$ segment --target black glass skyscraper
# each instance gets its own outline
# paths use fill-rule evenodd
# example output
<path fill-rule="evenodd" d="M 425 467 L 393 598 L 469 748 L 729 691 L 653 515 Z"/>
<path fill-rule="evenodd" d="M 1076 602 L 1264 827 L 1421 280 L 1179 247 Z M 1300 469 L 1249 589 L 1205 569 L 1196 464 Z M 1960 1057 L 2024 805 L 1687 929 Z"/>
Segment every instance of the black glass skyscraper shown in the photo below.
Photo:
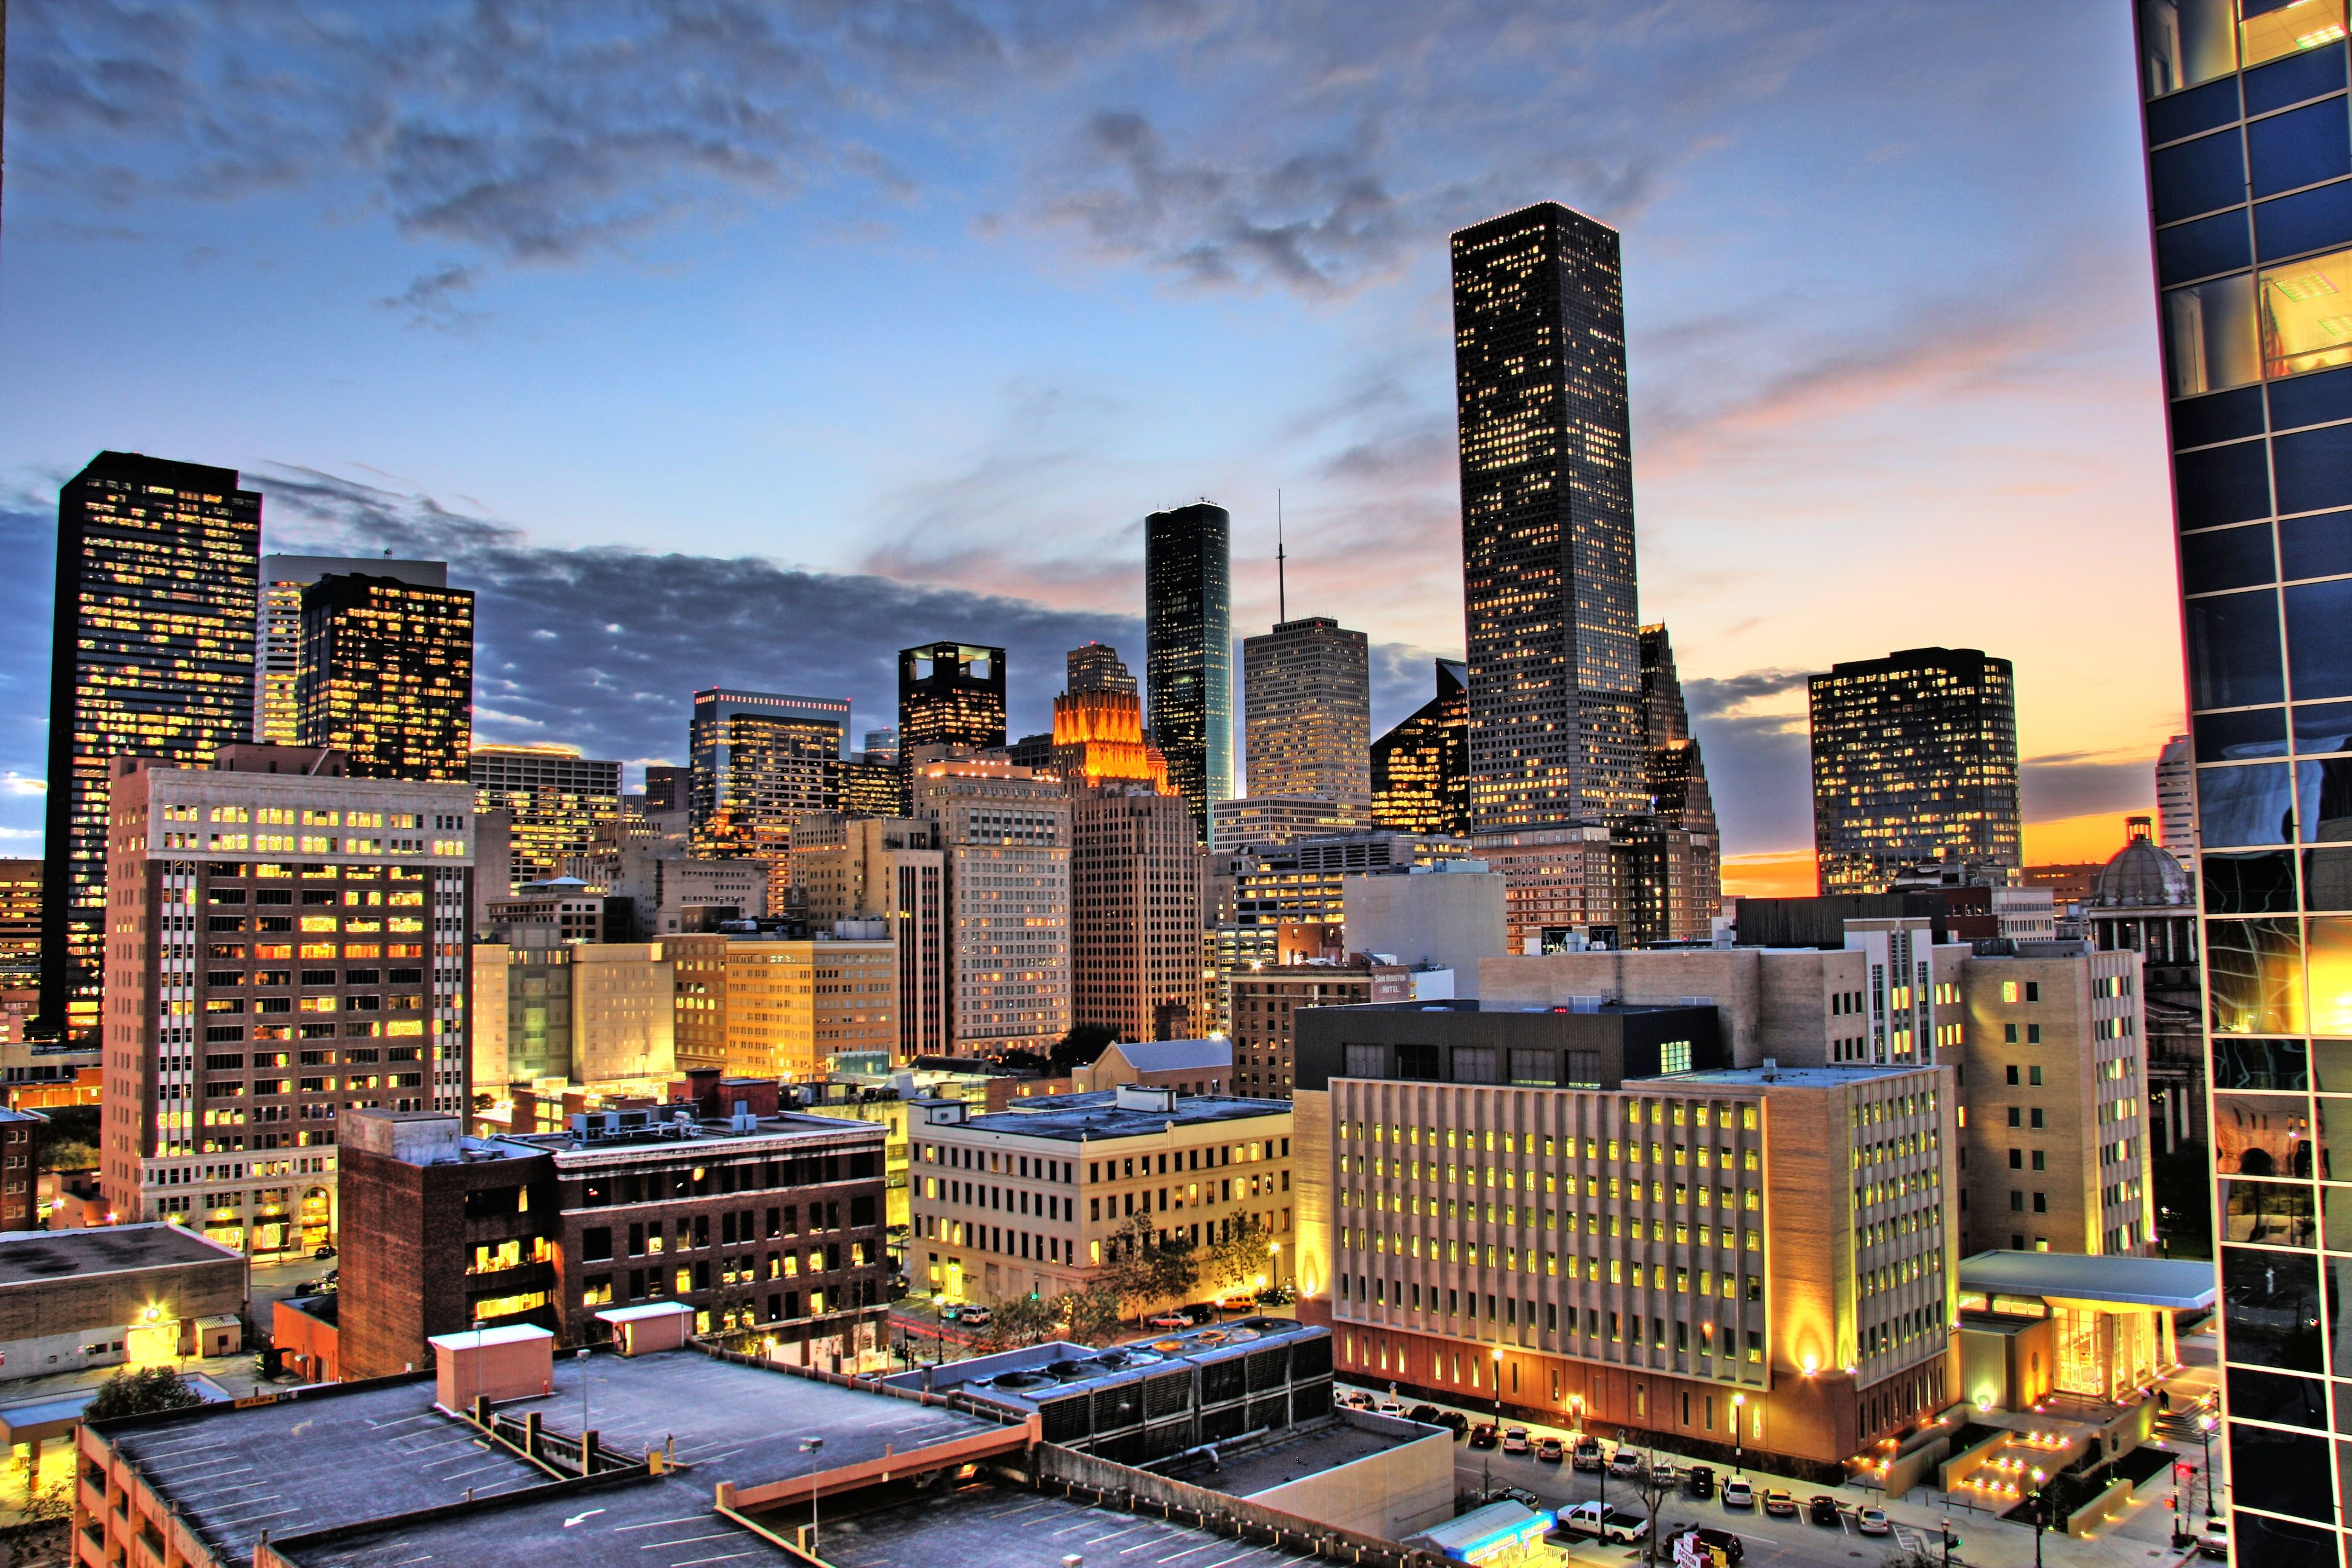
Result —
<path fill-rule="evenodd" d="M 2268 1568 L 2339 1563 L 2351 1477 L 2328 1430 L 2352 1405 L 2352 153 L 2344 0 L 2142 0 L 2135 5 L 2169 435 L 2193 752 L 2209 1034 L 2224 1418 L 2212 1455 L 2227 1474 L 2236 1562 Z"/>
<path fill-rule="evenodd" d="M 1469 704 L 1468 744 L 1473 826 L 1496 830 L 1612 817 L 1645 811 L 1631 462 L 1619 237 L 1615 231 L 1555 203 L 1541 203 L 1454 233 L 1452 243 Z"/>
<path fill-rule="evenodd" d="M 60 492 L 49 719 L 43 919 L 43 1023 L 68 1037 L 89 1037 L 98 1027 L 111 759 L 131 756 L 170 759 L 180 767 L 210 767 L 219 745 L 248 740 L 253 719 L 260 495 L 239 489 L 236 470 L 109 451 L 101 453 Z"/>
<path fill-rule="evenodd" d="M 908 758 L 917 747 L 945 744 L 965 753 L 1003 746 L 1006 740 L 1006 674 L 1004 648 L 944 642 L 900 650 L 898 681 L 898 742 L 900 758 Z"/>
<path fill-rule="evenodd" d="M 1230 556 L 1230 516 L 1225 509 L 1203 501 L 1149 515 L 1146 521 L 1146 673 L 1150 733 L 1168 761 L 1171 784 L 1190 805 L 1202 841 L 1207 840 L 1209 805 L 1234 796 Z"/>
<path fill-rule="evenodd" d="M 302 592 L 302 656 L 296 687 L 300 742 L 344 751 L 352 777 L 459 783 L 469 777 L 474 593 L 399 577 L 352 573 L 323 575 Z"/>
<path fill-rule="evenodd" d="M 1374 742 L 1370 748 L 1373 821 L 1380 826 L 1428 834 L 1466 834 L 1469 830 L 1466 746 L 1467 702 L 1465 668 L 1459 660 L 1436 659 L 1436 696 Z"/>

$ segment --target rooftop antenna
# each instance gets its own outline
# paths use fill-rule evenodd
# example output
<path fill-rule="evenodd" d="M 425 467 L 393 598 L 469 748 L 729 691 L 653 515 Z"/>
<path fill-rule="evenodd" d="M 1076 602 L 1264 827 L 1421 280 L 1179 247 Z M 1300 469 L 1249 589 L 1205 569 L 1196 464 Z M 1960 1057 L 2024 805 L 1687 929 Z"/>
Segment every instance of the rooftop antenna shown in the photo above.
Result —
<path fill-rule="evenodd" d="M 1286 623 L 1286 555 L 1283 542 L 1282 490 L 1277 488 L 1277 553 L 1278 621 Z"/>

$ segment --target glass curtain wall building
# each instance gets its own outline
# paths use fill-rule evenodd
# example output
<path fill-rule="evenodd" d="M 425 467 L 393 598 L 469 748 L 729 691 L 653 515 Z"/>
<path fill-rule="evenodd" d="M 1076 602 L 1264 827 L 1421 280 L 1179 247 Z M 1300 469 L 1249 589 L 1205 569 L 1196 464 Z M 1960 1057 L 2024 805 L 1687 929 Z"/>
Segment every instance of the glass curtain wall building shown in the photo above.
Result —
<path fill-rule="evenodd" d="M 898 748 L 902 758 L 922 746 L 947 746 L 961 755 L 1003 746 L 1006 740 L 1006 675 L 1004 648 L 942 642 L 899 651 Z"/>
<path fill-rule="evenodd" d="M 1191 808 L 1199 839 L 1208 842 L 1210 805 L 1234 797 L 1233 685 L 1230 567 L 1230 515 L 1225 509 L 1203 501 L 1149 515 L 1146 521 L 1146 668 L 1150 735 L 1167 759 L 1171 782 Z"/>
<path fill-rule="evenodd" d="M 793 825 L 807 814 L 839 810 L 842 784 L 842 751 L 852 708 L 848 700 L 709 688 L 695 693 L 689 728 L 688 810 L 692 853 L 702 858 L 766 858 L 782 852 Z"/>
<path fill-rule="evenodd" d="M 2352 1445 L 2352 158 L 2344 0 L 2139 0 L 2135 10 L 2168 419 L 2196 785 L 2222 1324 L 2225 1420 L 2214 1453 L 2226 1456 L 2237 1562 L 2273 1568 L 2342 1563 Z"/>

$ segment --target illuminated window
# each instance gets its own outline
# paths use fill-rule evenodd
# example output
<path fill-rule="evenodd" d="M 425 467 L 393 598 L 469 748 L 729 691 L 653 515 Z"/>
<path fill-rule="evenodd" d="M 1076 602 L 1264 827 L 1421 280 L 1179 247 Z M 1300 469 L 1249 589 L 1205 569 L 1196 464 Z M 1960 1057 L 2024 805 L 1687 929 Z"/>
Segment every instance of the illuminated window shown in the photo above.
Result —
<path fill-rule="evenodd" d="M 2342 251 L 2262 270 L 2258 291 L 2262 368 L 2264 377 L 2280 377 L 2352 363 L 2352 251 Z"/>
<path fill-rule="evenodd" d="M 2291 0 L 2288 4 L 2248 16 L 2242 26 L 2242 58 L 2248 69 L 2273 59 L 2343 40 L 2346 37 L 2345 0 Z M 2251 3 L 2244 8 L 2250 12 L 2257 8 Z"/>

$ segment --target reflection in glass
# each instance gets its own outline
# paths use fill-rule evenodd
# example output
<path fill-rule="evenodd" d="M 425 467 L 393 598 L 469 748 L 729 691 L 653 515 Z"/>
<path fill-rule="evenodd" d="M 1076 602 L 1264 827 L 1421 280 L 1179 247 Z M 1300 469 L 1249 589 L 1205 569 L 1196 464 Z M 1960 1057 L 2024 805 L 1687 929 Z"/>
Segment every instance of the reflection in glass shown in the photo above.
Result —
<path fill-rule="evenodd" d="M 2352 750 L 2352 703 L 2307 704 L 2293 710 L 2293 726 L 2296 751 L 2305 754 L 2335 752 Z"/>
<path fill-rule="evenodd" d="M 2277 708 L 2225 710 L 2197 714 L 2192 724 L 2196 759 L 2199 763 L 2251 761 L 2286 754 L 2285 710 Z M 2263 530 L 2238 530 L 2224 531 L 2255 532 Z M 2191 535 L 2190 540 L 2213 537 L 2210 535 Z"/>
<path fill-rule="evenodd" d="M 2221 1289 L 2227 1354 L 2231 1362 L 2317 1373 L 2322 1371 L 2319 1324 L 2320 1305 L 2315 1256 L 2225 1245 L 2222 1250 Z"/>
<path fill-rule="evenodd" d="M 2314 1087 L 2324 1092 L 2352 1094 L 2352 1039 L 2317 1039 L 2310 1043 Z M 2352 1169 L 2340 1179 L 2352 1182 Z"/>
<path fill-rule="evenodd" d="M 2207 967 L 2213 1030 L 2221 1033 L 2305 1035 L 2299 923 L 2292 920 L 2213 920 L 2207 926 Z"/>
<path fill-rule="evenodd" d="M 2215 847 L 2293 842 L 2294 835 L 2292 778 L 2286 764 L 2267 763 L 2235 767 L 2200 767 L 2197 774 L 2199 825 L 2201 844 Z"/>
<path fill-rule="evenodd" d="M 2252 384 L 2262 375 L 2253 307 L 2254 291 L 2251 274 L 2241 274 L 2169 291 L 2164 297 L 2167 350 L 2174 397 L 2188 396 Z"/>
<path fill-rule="evenodd" d="M 2187 651 L 2193 710 L 2273 704 L 2284 700 L 2284 673 L 2280 653 L 2276 595 L 2269 590 L 2197 597 L 2187 601 Z"/>
<path fill-rule="evenodd" d="M 2352 1252 L 2352 1186 L 2323 1185 L 2320 1190 L 2323 1211 L 2323 1245 L 2332 1251 Z M 2352 1366 L 2351 1362 L 2342 1365 Z"/>
<path fill-rule="evenodd" d="M 2199 857 L 2207 912 L 2213 914 L 2292 913 L 2296 909 L 2293 852 L 2273 851 L 2260 854 L 2206 854 Z"/>
<path fill-rule="evenodd" d="M 2352 1100 L 2323 1095 L 2317 1101 L 2318 1132 L 2318 1173 L 2323 1180 L 2352 1182 Z"/>
<path fill-rule="evenodd" d="M 2345 0 L 2288 0 L 2287 4 L 2264 6 L 2256 0 L 2244 7 L 2249 14 L 2242 25 L 2242 58 L 2247 69 L 2272 60 L 2344 40 L 2347 35 Z"/>
<path fill-rule="evenodd" d="M 2215 79 L 2235 69 L 2237 54 L 2232 0 L 2142 0 L 2143 90 L 2147 97 L 2155 98 Z"/>
<path fill-rule="evenodd" d="M 2303 842 L 2341 842 L 2352 840 L 2352 756 L 2299 763 L 2296 769 L 2300 809 L 2299 817 Z"/>
<path fill-rule="evenodd" d="M 2263 375 L 2271 379 L 2352 363 L 2352 251 L 2340 251 L 2263 269 L 2258 292 Z"/>
<path fill-rule="evenodd" d="M 2352 849 L 2323 849 L 2305 852 L 2305 896 L 2306 908 L 2315 910 L 2352 910 Z"/>
<path fill-rule="evenodd" d="M 2216 1095 L 2213 1106 L 2213 1154 L 2217 1174 L 2307 1179 L 2312 1173 L 2309 1102 L 2302 1096 L 2224 1093 Z"/>
<path fill-rule="evenodd" d="M 2336 1034 L 2352 1034 L 2352 917 L 2331 916 L 2315 918 L 2307 922 L 2305 960 L 2309 988 L 2309 1026 L 2315 1031 Z M 2347 1167 L 2347 1180 L 2352 1180 L 2352 1167 Z"/>
<path fill-rule="evenodd" d="M 2211 1082 L 2216 1089 L 2299 1093 L 2308 1089 L 2307 1042 L 2298 1039 L 2223 1037 L 2211 1042 Z"/>
<path fill-rule="evenodd" d="M 2273 1246 L 2308 1247 L 2315 1246 L 2317 1228 L 2311 1187 L 2309 1184 L 2223 1179 L 2220 1184 L 2223 1213 L 2224 1240 Z"/>

